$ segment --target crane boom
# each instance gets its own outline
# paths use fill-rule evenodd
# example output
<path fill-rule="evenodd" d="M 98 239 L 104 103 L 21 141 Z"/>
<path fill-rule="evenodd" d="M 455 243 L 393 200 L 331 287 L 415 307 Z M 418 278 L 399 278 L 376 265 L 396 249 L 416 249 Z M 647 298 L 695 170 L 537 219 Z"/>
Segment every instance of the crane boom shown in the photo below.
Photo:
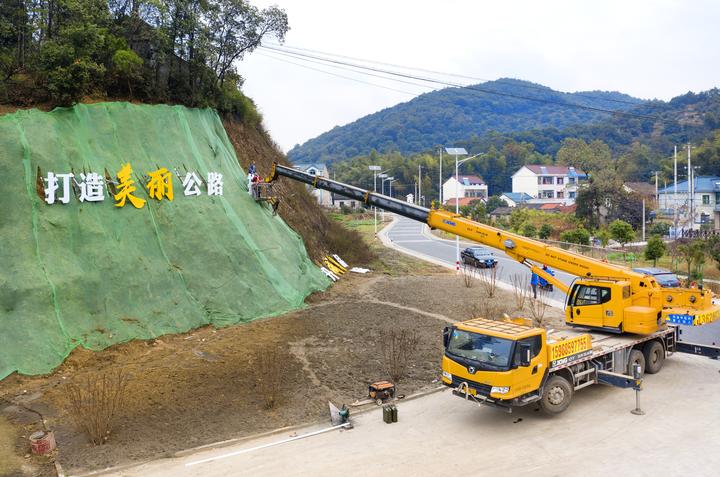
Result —
<path fill-rule="evenodd" d="M 374 206 L 426 224 L 432 228 L 445 231 L 505 252 L 510 257 L 540 272 L 536 264 L 543 264 L 579 277 L 573 284 L 566 309 L 566 323 L 573 325 L 590 326 L 616 332 L 627 332 L 643 334 L 653 333 L 667 321 L 682 324 L 703 324 L 720 318 L 720 307 L 712 303 L 713 294 L 708 290 L 674 288 L 670 289 L 661 288 L 652 276 L 638 273 L 626 268 L 573 252 L 478 222 L 449 211 L 423 207 L 275 163 L 270 174 L 265 180 L 271 182 L 282 176 Z M 569 288 L 554 277 L 539 273 L 565 291 Z"/>

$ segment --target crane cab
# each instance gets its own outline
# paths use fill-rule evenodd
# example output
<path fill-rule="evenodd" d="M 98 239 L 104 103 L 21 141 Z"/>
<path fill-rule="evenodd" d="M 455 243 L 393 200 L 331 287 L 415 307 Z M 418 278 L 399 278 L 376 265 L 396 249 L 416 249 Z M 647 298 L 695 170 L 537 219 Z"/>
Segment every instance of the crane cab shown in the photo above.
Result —
<path fill-rule="evenodd" d="M 661 326 L 660 316 L 654 306 L 633 305 L 630 281 L 622 280 L 615 281 L 607 280 L 578 280 L 573 285 L 568 295 L 566 306 L 566 323 L 572 325 L 590 327 L 616 333 L 627 333 L 648 334 L 657 331 Z"/>

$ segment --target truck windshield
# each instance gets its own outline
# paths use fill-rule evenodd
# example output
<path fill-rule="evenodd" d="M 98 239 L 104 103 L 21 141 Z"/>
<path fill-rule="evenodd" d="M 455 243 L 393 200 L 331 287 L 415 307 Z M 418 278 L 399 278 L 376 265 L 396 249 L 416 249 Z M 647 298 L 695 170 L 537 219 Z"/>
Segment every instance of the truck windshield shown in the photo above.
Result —
<path fill-rule="evenodd" d="M 509 366 L 513 341 L 506 339 L 470 332 L 458 329 L 454 329 L 450 337 L 447 349 L 447 352 L 456 356 L 492 366 L 496 368 L 504 368 Z"/>

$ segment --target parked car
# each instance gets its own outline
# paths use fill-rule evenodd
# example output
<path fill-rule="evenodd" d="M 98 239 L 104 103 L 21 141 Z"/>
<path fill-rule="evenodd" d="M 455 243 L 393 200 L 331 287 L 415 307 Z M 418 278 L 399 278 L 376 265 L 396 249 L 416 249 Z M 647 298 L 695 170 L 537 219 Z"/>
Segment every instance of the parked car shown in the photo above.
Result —
<path fill-rule="evenodd" d="M 470 265 L 481 268 L 493 268 L 497 265 L 497 261 L 489 250 L 483 247 L 470 247 L 465 249 L 461 253 L 461 257 L 463 264 Z"/>
<path fill-rule="evenodd" d="M 633 271 L 644 274 L 653 276 L 661 287 L 674 288 L 681 287 L 680 281 L 676 274 L 672 273 L 671 271 L 659 268 L 648 267 L 646 268 L 633 268 Z"/>

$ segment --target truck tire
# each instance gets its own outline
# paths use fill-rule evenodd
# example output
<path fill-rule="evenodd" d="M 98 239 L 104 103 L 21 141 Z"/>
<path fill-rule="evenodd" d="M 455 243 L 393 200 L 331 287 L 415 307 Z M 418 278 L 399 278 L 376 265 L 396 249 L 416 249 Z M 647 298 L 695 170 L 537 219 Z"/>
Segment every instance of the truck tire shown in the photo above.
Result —
<path fill-rule="evenodd" d="M 645 360 L 645 371 L 649 374 L 654 374 L 659 372 L 662 368 L 664 363 L 665 355 L 664 346 L 658 341 L 654 340 L 644 345 L 643 353 Z"/>
<path fill-rule="evenodd" d="M 633 376 L 633 364 L 639 364 L 641 368 L 640 377 L 644 377 L 646 364 L 645 357 L 641 351 L 637 349 L 630 350 L 627 367 L 627 375 Z"/>
<path fill-rule="evenodd" d="M 552 414 L 558 414 L 564 411 L 569 405 L 572 399 L 574 391 L 573 386 L 564 378 L 558 375 L 553 375 L 548 380 L 543 389 L 540 404 L 541 408 L 547 413 Z"/>

